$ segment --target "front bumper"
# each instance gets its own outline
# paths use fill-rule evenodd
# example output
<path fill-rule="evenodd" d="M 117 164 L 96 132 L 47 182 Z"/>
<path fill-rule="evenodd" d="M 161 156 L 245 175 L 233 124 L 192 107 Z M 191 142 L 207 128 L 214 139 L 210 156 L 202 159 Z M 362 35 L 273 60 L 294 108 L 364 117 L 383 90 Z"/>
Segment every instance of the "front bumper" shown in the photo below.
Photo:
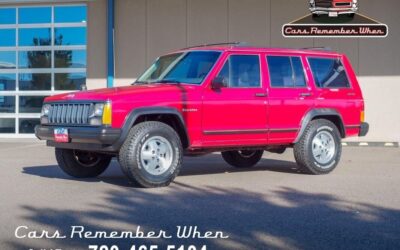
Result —
<path fill-rule="evenodd" d="M 361 122 L 359 136 L 362 137 L 367 135 L 369 131 L 369 124 L 364 122 L 362 124 Z"/>
<path fill-rule="evenodd" d="M 118 150 L 117 145 L 121 136 L 122 131 L 119 129 L 104 127 L 64 127 L 68 129 L 69 140 L 70 139 L 68 143 L 63 143 L 55 142 L 54 135 L 54 129 L 57 126 L 47 126 L 39 125 L 35 127 L 35 134 L 38 139 L 47 141 L 47 145 L 60 148 L 64 148 L 85 150 L 96 151 L 101 151 L 114 152 Z"/>
<path fill-rule="evenodd" d="M 335 8 L 317 7 L 311 7 L 310 10 L 313 14 L 328 14 L 334 12 L 335 12 L 339 14 L 352 14 L 357 12 L 358 11 L 358 7 L 342 8 Z"/>

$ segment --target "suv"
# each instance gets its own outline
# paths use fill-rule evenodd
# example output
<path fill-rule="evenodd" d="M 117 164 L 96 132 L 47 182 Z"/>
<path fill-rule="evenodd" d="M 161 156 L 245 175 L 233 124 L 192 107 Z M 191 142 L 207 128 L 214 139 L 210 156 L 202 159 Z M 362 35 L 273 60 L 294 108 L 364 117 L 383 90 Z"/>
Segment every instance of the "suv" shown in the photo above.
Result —
<path fill-rule="evenodd" d="M 332 17 L 336 17 L 340 14 L 346 14 L 351 17 L 353 17 L 357 11 L 358 9 L 358 0 L 310 0 L 310 10 L 313 14 L 314 16 L 318 16 L 322 14 L 327 14 Z"/>
<path fill-rule="evenodd" d="M 368 131 L 368 124 L 364 122 L 364 102 L 356 76 L 346 55 L 315 49 L 305 49 L 301 50 L 262 48 L 220 44 L 188 48 L 159 57 L 131 86 L 109 88 L 56 95 L 45 99 L 41 114 L 41 124 L 35 128 L 36 137 L 47 141 L 47 145 L 54 147 L 57 161 L 62 170 L 69 175 L 78 178 L 96 177 L 106 170 L 113 156 L 117 157 L 124 174 L 137 185 L 145 187 L 166 186 L 177 176 L 181 168 L 183 155 L 196 156 L 214 152 L 222 152 L 223 159 L 233 167 L 248 168 L 257 164 L 265 151 L 282 154 L 286 148 L 293 148 L 296 161 L 303 171 L 310 174 L 325 174 L 330 172 L 338 165 L 341 155 L 341 139 L 352 136 L 364 136 Z"/>

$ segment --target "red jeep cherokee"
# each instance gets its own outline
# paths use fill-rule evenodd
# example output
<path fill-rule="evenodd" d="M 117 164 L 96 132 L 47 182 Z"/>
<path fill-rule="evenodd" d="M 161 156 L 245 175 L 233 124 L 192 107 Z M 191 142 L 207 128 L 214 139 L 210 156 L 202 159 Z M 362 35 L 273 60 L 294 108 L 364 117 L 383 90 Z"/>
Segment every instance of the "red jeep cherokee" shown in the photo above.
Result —
<path fill-rule="evenodd" d="M 312 15 L 317 16 L 323 14 L 327 14 L 330 16 L 337 16 L 340 14 L 346 14 L 349 16 L 353 17 L 356 12 L 357 12 L 358 8 L 358 0 L 310 0 L 310 11 L 314 14 Z"/>
<path fill-rule="evenodd" d="M 327 174 L 337 166 L 341 156 L 341 138 L 353 136 L 364 136 L 368 131 L 368 124 L 364 122 L 364 102 L 356 76 L 346 56 L 332 52 L 309 49 L 297 50 L 248 47 L 229 45 L 209 45 L 184 49 L 158 58 L 132 86 L 101 89 L 58 95 L 46 98 L 41 115 L 41 124 L 35 128 L 37 138 L 47 141 L 47 145 L 55 147 L 56 158 L 61 169 L 71 176 L 81 178 L 99 176 L 108 166 L 113 156 L 117 157 L 124 173 L 133 182 L 144 187 L 155 187 L 168 185 L 178 174 L 182 164 L 182 155 L 193 156 L 219 151 L 226 162 L 235 167 L 248 168 L 257 164 L 265 151 L 280 153 L 293 146 L 296 161 L 303 171 L 312 174 Z"/>

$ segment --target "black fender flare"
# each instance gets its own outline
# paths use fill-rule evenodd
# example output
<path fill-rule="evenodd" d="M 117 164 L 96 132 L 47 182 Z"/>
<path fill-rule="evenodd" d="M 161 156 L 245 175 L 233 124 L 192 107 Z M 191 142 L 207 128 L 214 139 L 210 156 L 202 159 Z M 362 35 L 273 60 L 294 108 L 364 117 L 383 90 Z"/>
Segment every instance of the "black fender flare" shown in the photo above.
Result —
<path fill-rule="evenodd" d="M 319 116 L 334 116 L 338 118 L 339 118 L 340 124 L 339 131 L 344 138 L 345 134 L 344 125 L 342 117 L 339 112 L 334 109 L 324 108 L 316 108 L 318 109 L 313 109 L 307 112 L 302 119 L 300 129 L 294 143 L 296 143 L 299 141 L 305 130 L 310 121 Z"/>
<path fill-rule="evenodd" d="M 190 141 L 185 122 L 181 113 L 175 108 L 169 107 L 164 107 L 152 106 L 150 107 L 144 107 L 133 109 L 125 119 L 122 129 L 121 135 L 119 139 L 115 144 L 115 147 L 119 149 L 122 145 L 127 137 L 130 130 L 133 126 L 138 118 L 143 115 L 149 115 L 168 114 L 177 116 L 179 121 L 182 124 L 180 124 L 184 130 L 184 137 L 185 135 L 188 143 L 188 145 Z"/>

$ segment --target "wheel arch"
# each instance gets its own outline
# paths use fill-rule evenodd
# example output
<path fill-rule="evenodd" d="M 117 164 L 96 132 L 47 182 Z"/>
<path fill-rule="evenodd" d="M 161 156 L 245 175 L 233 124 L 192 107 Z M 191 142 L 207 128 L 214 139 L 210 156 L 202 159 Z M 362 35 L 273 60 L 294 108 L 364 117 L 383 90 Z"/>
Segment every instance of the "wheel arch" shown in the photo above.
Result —
<path fill-rule="evenodd" d="M 141 122 L 148 121 L 159 121 L 165 123 L 173 128 L 178 134 L 181 140 L 183 148 L 187 148 L 189 146 L 190 142 L 189 136 L 186 128 L 184 119 L 183 119 L 182 115 L 177 109 L 168 107 L 145 107 L 132 110 L 126 118 L 122 129 L 122 133 L 120 139 L 120 146 L 127 136 L 131 128 L 137 124 Z"/>
<path fill-rule="evenodd" d="M 342 138 L 346 138 L 346 134 L 344 125 L 342 117 L 339 112 L 334 109 L 327 109 L 324 108 L 320 109 L 313 109 L 308 112 L 303 118 L 301 122 L 301 126 L 298 134 L 294 142 L 295 143 L 297 143 L 300 139 L 303 134 L 304 133 L 307 126 L 312 120 L 321 119 L 325 119 L 330 121 L 336 125 L 339 131 Z"/>

